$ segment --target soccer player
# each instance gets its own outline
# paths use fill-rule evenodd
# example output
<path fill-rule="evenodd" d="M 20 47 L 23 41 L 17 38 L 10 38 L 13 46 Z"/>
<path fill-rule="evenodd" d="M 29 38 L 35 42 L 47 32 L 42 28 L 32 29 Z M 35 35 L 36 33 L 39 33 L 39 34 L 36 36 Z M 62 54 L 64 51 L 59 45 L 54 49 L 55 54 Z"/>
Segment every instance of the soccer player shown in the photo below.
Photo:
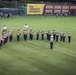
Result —
<path fill-rule="evenodd" d="M 71 41 L 71 32 L 69 32 L 68 35 L 68 43 L 72 42 Z"/>
<path fill-rule="evenodd" d="M 50 39 L 50 49 L 53 49 L 53 36 L 51 36 Z"/>

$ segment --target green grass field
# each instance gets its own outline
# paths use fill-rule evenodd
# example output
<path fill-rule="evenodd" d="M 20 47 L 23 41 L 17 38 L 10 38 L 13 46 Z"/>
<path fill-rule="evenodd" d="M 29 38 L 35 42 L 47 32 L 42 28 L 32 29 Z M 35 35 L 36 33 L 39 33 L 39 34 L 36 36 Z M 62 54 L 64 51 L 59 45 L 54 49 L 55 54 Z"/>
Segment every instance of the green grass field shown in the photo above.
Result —
<path fill-rule="evenodd" d="M 13 41 L 11 43 L 9 42 L 0 49 L 0 75 L 76 75 L 76 18 L 75 16 L 63 17 L 47 16 L 16 16 L 18 17 L 13 17 L 8 19 L 6 18 L 0 18 L 0 30 L 5 23 L 7 26 L 8 32 L 11 28 L 12 29 L 14 30 L 14 34 Z M 41 35 L 40 38 L 37 42 L 36 38 L 35 40 L 36 36 L 36 30 L 38 27 L 41 31 L 42 27 L 46 32 L 49 28 L 51 30 L 55 29 L 56 30 L 63 30 L 66 34 L 66 42 L 64 43 L 60 41 L 56 42 L 54 40 L 54 49 L 51 50 L 49 47 L 49 41 L 46 40 L 46 33 L 45 35 L 45 39 L 43 42 L 41 39 Z M 23 36 L 23 34 L 21 34 L 21 37 L 20 42 L 17 42 L 16 37 L 16 32 L 17 28 L 20 28 L 22 33 L 23 30 L 23 28 L 25 23 L 27 23 L 29 25 L 28 30 L 28 32 L 30 28 L 32 28 L 34 32 L 34 36 L 34 40 L 30 41 L 28 37 L 28 40 L 26 41 L 24 41 Z M 67 36 L 69 31 L 73 32 L 72 33 L 72 39 L 71 43 L 68 43 L 67 38 Z M 27 36 L 29 37 L 29 35 Z"/>

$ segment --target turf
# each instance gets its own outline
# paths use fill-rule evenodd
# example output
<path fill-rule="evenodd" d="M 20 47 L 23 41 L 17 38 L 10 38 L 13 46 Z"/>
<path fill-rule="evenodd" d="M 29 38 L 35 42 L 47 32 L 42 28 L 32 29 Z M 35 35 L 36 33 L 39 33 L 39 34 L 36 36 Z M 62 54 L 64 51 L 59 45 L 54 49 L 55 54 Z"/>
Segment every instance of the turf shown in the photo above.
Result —
<path fill-rule="evenodd" d="M 7 18 L 0 18 L 0 31 L 4 24 L 7 25 L 8 32 L 11 28 L 12 29 L 14 30 L 14 34 L 13 41 L 11 43 L 9 42 L 0 49 L 0 75 L 76 75 L 76 17 L 74 16 L 64 17 L 48 16 L 16 16 L 17 17 Z M 49 41 L 46 40 L 46 35 L 45 33 L 45 38 L 42 42 L 40 35 L 40 39 L 37 42 L 36 37 L 36 30 L 38 27 L 41 31 L 42 27 L 46 32 L 49 28 L 52 32 L 53 29 L 61 31 L 62 29 L 66 34 L 66 42 L 64 43 L 59 41 L 57 42 L 54 41 L 54 48 L 51 50 L 49 47 Z M 25 23 L 27 23 L 29 27 L 28 28 L 28 32 L 30 28 L 32 28 L 34 32 L 34 40 L 29 40 L 29 34 L 28 36 L 28 40 L 26 41 L 24 41 L 23 36 L 23 32 L 21 35 L 20 42 L 17 42 L 16 37 L 16 32 L 17 28 L 20 28 L 21 32 L 23 31 L 23 27 Z M 69 31 L 73 32 L 72 33 L 72 39 L 71 43 L 68 43 L 68 39 L 67 36 Z"/>

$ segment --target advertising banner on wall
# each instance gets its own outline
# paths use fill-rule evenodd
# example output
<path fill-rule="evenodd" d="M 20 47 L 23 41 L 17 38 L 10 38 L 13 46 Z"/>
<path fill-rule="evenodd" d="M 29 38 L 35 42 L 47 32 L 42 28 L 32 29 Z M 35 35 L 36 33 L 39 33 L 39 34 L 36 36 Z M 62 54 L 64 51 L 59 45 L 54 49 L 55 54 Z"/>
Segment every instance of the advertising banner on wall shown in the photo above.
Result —
<path fill-rule="evenodd" d="M 44 4 L 27 4 L 27 12 L 28 16 L 30 14 L 43 14 L 43 12 Z"/>
<path fill-rule="evenodd" d="M 70 14 L 68 13 L 72 14 L 76 14 L 76 5 L 68 4 L 27 4 L 27 13 L 28 15 L 37 14 Z"/>
<path fill-rule="evenodd" d="M 46 4 L 44 9 L 44 13 L 49 14 L 58 14 L 65 13 L 69 13 L 69 5 L 65 5 L 55 4 Z"/>

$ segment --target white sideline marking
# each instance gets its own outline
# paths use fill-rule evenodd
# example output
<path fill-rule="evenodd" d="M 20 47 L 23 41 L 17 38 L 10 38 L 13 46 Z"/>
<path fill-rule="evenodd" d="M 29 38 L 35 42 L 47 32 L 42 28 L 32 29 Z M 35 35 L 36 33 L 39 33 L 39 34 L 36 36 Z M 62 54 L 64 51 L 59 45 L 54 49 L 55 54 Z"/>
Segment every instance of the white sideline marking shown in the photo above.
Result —
<path fill-rule="evenodd" d="M 53 50 L 64 54 L 71 56 L 76 57 L 76 56 L 73 55 L 68 53 L 56 50 Z M 46 46 L 43 46 L 39 44 L 33 42 L 27 41 L 30 43 L 37 45 L 44 47 Z M 47 48 L 48 47 L 46 47 L 46 48 Z"/>

